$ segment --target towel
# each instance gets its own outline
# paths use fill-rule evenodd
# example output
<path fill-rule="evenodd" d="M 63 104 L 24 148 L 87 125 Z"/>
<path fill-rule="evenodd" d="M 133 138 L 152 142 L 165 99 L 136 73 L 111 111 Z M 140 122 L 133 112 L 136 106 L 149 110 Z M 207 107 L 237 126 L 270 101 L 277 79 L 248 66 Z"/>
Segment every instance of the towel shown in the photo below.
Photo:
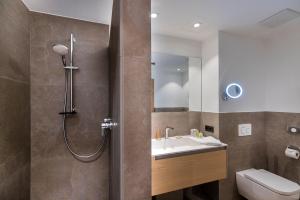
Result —
<path fill-rule="evenodd" d="M 200 143 L 211 146 L 222 146 L 223 144 L 221 141 L 211 136 L 207 136 L 209 137 L 203 137 L 199 139 Z"/>

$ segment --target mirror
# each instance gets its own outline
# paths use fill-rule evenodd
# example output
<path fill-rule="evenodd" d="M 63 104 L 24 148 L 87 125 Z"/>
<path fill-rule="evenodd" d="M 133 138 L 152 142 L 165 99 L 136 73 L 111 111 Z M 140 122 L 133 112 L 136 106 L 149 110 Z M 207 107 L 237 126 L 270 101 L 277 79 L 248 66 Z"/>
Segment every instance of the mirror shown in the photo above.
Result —
<path fill-rule="evenodd" d="M 156 112 L 163 111 L 188 111 L 188 97 L 189 99 L 188 90 L 188 74 L 189 70 L 188 63 L 188 57 L 183 56 L 171 55 L 163 53 L 152 53 L 152 78 L 154 81 L 154 107 Z"/>
<path fill-rule="evenodd" d="M 224 100 L 235 99 L 237 99 L 241 97 L 243 93 L 243 89 L 242 89 L 241 85 L 240 85 L 236 83 L 232 83 L 228 85 L 227 86 L 224 93 Z"/>
<path fill-rule="evenodd" d="M 184 112 L 197 109 L 201 110 L 201 92 L 193 92 L 196 90 L 201 91 L 201 58 L 192 58 L 185 56 L 165 53 L 157 52 L 152 52 L 152 58 L 151 71 L 153 83 L 154 97 L 154 104 L 153 108 L 154 112 Z"/>

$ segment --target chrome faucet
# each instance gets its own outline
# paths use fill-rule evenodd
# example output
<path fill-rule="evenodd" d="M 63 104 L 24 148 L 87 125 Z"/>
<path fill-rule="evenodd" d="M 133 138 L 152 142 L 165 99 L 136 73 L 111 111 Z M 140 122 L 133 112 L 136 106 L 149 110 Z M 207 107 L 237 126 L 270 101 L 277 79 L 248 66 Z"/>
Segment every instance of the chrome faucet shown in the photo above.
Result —
<path fill-rule="evenodd" d="M 169 137 L 169 132 L 170 130 L 174 130 L 174 128 L 172 127 L 166 127 L 165 130 L 165 139 L 168 139 Z"/>

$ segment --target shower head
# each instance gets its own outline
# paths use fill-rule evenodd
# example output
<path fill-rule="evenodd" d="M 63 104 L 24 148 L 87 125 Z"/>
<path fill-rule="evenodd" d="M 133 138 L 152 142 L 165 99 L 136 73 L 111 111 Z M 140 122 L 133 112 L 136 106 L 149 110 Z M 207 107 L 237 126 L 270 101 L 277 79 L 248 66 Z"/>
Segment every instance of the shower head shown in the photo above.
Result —
<path fill-rule="evenodd" d="M 68 47 L 65 46 L 61 44 L 57 44 L 53 46 L 53 51 L 58 54 L 62 56 L 65 56 L 68 52 Z"/>

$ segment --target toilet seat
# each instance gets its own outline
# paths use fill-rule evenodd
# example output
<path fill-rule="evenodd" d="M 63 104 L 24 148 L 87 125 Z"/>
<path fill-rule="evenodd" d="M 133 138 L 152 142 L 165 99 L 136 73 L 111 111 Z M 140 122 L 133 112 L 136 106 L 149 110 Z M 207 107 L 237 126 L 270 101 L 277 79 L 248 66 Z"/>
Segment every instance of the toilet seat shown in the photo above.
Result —
<path fill-rule="evenodd" d="M 245 173 L 245 177 L 267 188 L 272 191 L 281 195 L 290 196 L 296 194 L 300 192 L 300 187 L 298 184 L 288 180 L 284 178 L 267 171 L 262 169 L 258 170 L 250 170 Z"/>
<path fill-rule="evenodd" d="M 272 173 L 265 170 L 248 169 L 242 171 L 236 172 L 236 178 L 238 190 L 239 194 L 249 200 L 299 200 L 300 196 L 300 187 L 298 184 L 276 175 Z"/>

